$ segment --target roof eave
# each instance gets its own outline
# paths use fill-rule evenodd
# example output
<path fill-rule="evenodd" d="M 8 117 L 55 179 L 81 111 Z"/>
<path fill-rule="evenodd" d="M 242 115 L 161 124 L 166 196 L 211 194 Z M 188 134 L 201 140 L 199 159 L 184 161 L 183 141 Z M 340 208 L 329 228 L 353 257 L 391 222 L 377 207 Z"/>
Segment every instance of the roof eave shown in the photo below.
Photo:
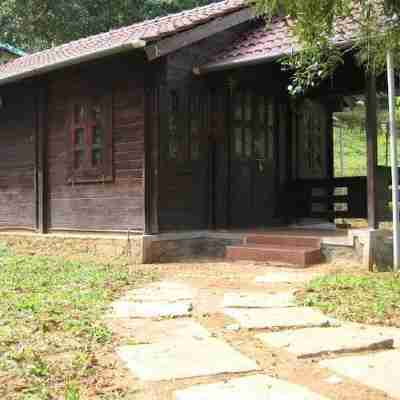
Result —
<path fill-rule="evenodd" d="M 288 51 L 277 54 L 261 56 L 255 56 L 236 58 L 238 59 L 232 58 L 220 61 L 214 62 L 209 63 L 202 66 L 198 66 L 193 68 L 193 73 L 196 75 L 205 75 L 209 73 L 232 69 L 249 66 L 272 62 L 277 60 L 283 57 L 289 56 L 297 52 L 296 48 L 292 48 Z M 350 47 L 354 44 L 354 40 L 349 40 L 336 43 L 336 46 L 344 49 Z"/>
<path fill-rule="evenodd" d="M 115 47 L 89 53 L 63 61 L 41 67 L 31 70 L 2 77 L 0 76 L 0 86 L 20 81 L 24 79 L 31 78 L 42 75 L 71 66 L 78 65 L 87 62 L 92 61 L 116 54 L 125 52 L 136 49 L 142 49 L 147 45 L 146 41 L 139 39 L 127 42 Z"/>
<path fill-rule="evenodd" d="M 288 55 L 291 53 L 282 53 L 278 55 L 271 55 L 259 57 L 250 57 L 235 59 L 229 59 L 217 62 L 210 63 L 200 67 L 195 67 L 192 72 L 196 75 L 204 75 L 210 73 L 242 67 L 254 65 L 271 62 L 276 60 L 286 55 Z"/>

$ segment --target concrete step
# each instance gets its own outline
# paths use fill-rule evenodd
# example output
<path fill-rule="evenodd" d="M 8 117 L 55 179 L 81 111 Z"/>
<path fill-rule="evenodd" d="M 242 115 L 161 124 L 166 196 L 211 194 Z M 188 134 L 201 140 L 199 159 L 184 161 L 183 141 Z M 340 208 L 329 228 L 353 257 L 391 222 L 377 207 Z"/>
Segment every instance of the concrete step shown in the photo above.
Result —
<path fill-rule="evenodd" d="M 226 258 L 233 261 L 238 260 L 244 260 L 262 262 L 271 262 L 287 264 L 304 267 L 320 263 L 322 260 L 322 256 L 320 248 L 311 247 L 289 246 L 279 246 L 255 244 L 244 244 L 246 245 L 227 246 L 226 251 Z"/>
<path fill-rule="evenodd" d="M 295 247 L 301 247 L 320 248 L 321 241 L 319 238 L 309 237 L 290 236 L 268 235 L 257 234 L 253 234 L 245 237 L 244 242 L 246 244 L 255 244 L 276 246 Z"/>

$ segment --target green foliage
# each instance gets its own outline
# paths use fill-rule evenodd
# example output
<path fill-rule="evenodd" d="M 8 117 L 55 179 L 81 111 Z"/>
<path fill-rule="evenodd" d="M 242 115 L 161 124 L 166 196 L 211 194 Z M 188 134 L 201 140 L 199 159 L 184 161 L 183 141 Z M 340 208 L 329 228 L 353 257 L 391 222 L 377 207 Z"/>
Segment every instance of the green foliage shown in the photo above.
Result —
<path fill-rule="evenodd" d="M 266 17 L 267 22 L 275 15 L 286 15 L 294 21 L 292 30 L 300 45 L 302 51 L 293 57 L 285 58 L 283 63 L 293 71 L 293 82 L 289 90 L 294 95 L 303 93 L 308 89 L 315 86 L 333 72 L 338 64 L 342 61 L 343 53 L 333 45 L 331 40 L 334 36 L 336 21 L 345 18 L 351 18 L 358 28 L 357 38 L 352 48 L 357 54 L 360 62 L 365 68 L 373 73 L 378 74 L 382 72 L 386 64 L 386 53 L 389 48 L 395 53 L 396 64 L 399 64 L 400 44 L 400 2 L 393 0 L 283 0 L 255 0 L 257 11 Z"/>
<path fill-rule="evenodd" d="M 345 320 L 364 323 L 381 324 L 400 327 L 400 276 L 392 273 L 358 274 L 350 274 L 337 274 L 315 279 L 309 284 L 305 293 L 300 297 L 300 301 L 305 305 L 319 308 L 325 312 L 338 318 Z"/>
<path fill-rule="evenodd" d="M 285 69 L 289 71 L 295 70 L 295 74 L 293 76 L 291 85 L 288 88 L 289 92 L 294 95 L 300 95 L 304 93 L 307 88 L 311 88 L 317 85 L 331 75 L 334 71 L 339 63 L 342 63 L 342 56 L 339 49 L 326 42 L 321 43 L 315 42 L 313 45 L 306 48 L 302 51 L 291 56 L 282 59 L 282 63 Z"/>
<path fill-rule="evenodd" d="M 11 253 L 10 249 L 3 243 L 0 242 L 0 258 L 6 256 L 10 255 Z"/>
<path fill-rule="evenodd" d="M 66 389 L 64 399 L 67 400 L 79 400 L 80 398 L 80 394 L 79 389 L 76 385 L 72 384 L 68 384 Z"/>
<path fill-rule="evenodd" d="M 77 400 L 83 396 L 86 379 L 98 381 L 98 393 L 102 392 L 101 381 L 102 368 L 97 359 L 99 353 L 105 354 L 112 351 L 112 333 L 102 320 L 110 302 L 130 287 L 146 280 L 151 277 L 136 269 L 131 271 L 127 266 L 118 264 L 106 265 L 67 261 L 56 257 L 30 257 L 14 256 L 9 253 L 0 257 L 0 375 L 6 386 L 0 385 L 0 393 L 8 399 L 45 399 L 64 398 L 70 400 Z"/>
<path fill-rule="evenodd" d="M 0 10 L 0 40 L 30 51 L 38 50 L 60 44 L 94 34 L 134 23 L 145 19 L 152 18 L 185 9 L 207 4 L 209 0 L 59 0 L 55 1 L 49 0 L 2 0 Z"/>

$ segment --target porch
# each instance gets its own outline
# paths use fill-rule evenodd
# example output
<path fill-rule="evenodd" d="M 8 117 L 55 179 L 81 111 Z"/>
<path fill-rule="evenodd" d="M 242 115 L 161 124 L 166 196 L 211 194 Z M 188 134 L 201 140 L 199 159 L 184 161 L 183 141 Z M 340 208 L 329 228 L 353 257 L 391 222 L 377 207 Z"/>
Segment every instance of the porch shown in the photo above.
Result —
<path fill-rule="evenodd" d="M 161 262 L 170 262 L 187 258 L 218 258 L 232 261 L 237 260 L 255 261 L 280 265 L 292 265 L 300 267 L 305 267 L 338 259 L 352 260 L 356 263 L 369 263 L 368 245 L 370 238 L 368 229 L 336 229 L 333 224 L 318 225 L 276 227 L 267 229 L 225 230 L 206 230 L 171 232 L 144 236 L 144 263 Z"/>
<path fill-rule="evenodd" d="M 352 250 L 357 257 L 370 267 L 374 262 L 372 241 L 377 229 L 391 219 L 390 200 L 391 174 L 387 165 L 378 163 L 379 148 L 377 139 L 385 114 L 385 80 L 372 78 L 360 68 L 352 55 L 347 54 L 343 65 L 339 66 L 333 77 L 301 98 L 293 99 L 288 96 L 289 75 L 281 69 L 279 64 L 270 60 L 237 64 L 233 61 L 215 69 L 210 65 L 195 69 L 197 75 L 189 86 L 172 80 L 162 92 L 160 104 L 164 105 L 166 113 L 161 112 L 161 131 L 157 133 L 157 158 L 159 175 L 150 188 L 152 194 L 147 233 L 152 255 L 144 259 L 153 260 L 169 259 L 177 255 L 195 254 L 214 255 L 230 254 L 229 246 L 243 245 L 250 234 L 273 237 L 283 241 L 292 237 L 317 239 L 321 248 L 334 246 Z M 365 169 L 362 174 L 338 174 L 335 162 L 335 124 L 351 115 L 356 106 L 358 128 L 365 141 Z M 259 257 L 260 250 L 246 255 L 249 259 L 267 261 L 267 257 Z M 316 223 L 333 229 L 300 229 L 310 225 L 315 228 Z M 293 248 L 281 248 L 280 253 L 290 253 Z M 234 254 L 236 258 L 242 258 L 243 249 Z M 361 221 L 354 230 L 353 220 Z"/>

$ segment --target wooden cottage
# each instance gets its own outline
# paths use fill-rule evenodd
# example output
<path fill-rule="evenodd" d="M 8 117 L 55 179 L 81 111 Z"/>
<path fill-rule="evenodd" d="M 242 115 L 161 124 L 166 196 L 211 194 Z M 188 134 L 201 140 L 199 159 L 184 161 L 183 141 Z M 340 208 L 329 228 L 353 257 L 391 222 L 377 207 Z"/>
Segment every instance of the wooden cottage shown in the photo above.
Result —
<path fill-rule="evenodd" d="M 365 76 L 350 54 L 330 80 L 304 98 L 293 100 L 287 94 L 288 77 L 276 60 L 296 48 L 285 19 L 276 19 L 267 31 L 245 0 L 226 0 L 213 4 L 104 33 L 16 59 L 0 66 L 0 229 L 7 231 L 29 231 L 46 234 L 65 232 L 127 234 L 138 240 L 150 240 L 143 247 L 146 259 L 159 259 L 163 241 L 203 239 L 190 247 L 205 252 L 212 247 L 210 240 L 218 238 L 230 244 L 239 239 L 235 232 L 286 226 L 305 219 L 331 221 L 336 217 L 368 218 L 370 228 L 376 228 L 386 215 L 377 198 L 380 171 L 376 166 L 376 80 Z M 344 96 L 367 93 L 368 177 L 334 179 L 333 174 L 333 140 L 332 113 L 340 109 Z M 343 47 L 350 44 L 354 34 L 352 19 L 339 22 L 335 41 Z M 180 244 L 170 247 L 177 249 L 186 247 Z M 252 258 L 264 259 L 253 252 Z M 345 207 L 335 207 L 339 201 Z"/>

